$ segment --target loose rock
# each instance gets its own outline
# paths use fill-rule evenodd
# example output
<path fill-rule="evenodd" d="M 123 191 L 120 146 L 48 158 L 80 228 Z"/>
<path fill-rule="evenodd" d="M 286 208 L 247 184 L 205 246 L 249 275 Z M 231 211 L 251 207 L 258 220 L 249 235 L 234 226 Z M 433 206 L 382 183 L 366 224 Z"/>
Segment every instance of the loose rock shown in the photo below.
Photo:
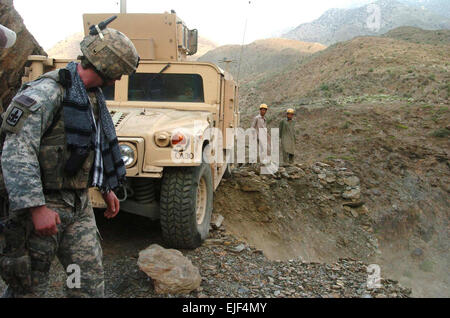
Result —
<path fill-rule="evenodd" d="M 212 228 L 216 230 L 220 228 L 222 224 L 223 220 L 224 222 L 224 217 L 222 215 L 218 214 L 219 215 L 213 215 L 213 217 L 211 223 Z"/>
<path fill-rule="evenodd" d="M 359 178 L 355 176 L 350 176 L 352 177 L 348 177 L 344 179 L 344 183 L 349 186 L 354 187 L 358 186 L 360 184 L 360 180 Z"/>
<path fill-rule="evenodd" d="M 202 279 L 197 268 L 193 266 L 192 262 L 188 259 L 179 251 L 172 249 L 165 249 L 156 244 L 154 244 L 139 253 L 138 267 L 154 280 L 155 290 L 157 294 L 186 294 L 200 287 Z"/>
<path fill-rule="evenodd" d="M 343 193 L 342 196 L 345 199 L 357 200 L 360 199 L 361 193 L 359 188 L 356 189 L 348 190 Z"/>

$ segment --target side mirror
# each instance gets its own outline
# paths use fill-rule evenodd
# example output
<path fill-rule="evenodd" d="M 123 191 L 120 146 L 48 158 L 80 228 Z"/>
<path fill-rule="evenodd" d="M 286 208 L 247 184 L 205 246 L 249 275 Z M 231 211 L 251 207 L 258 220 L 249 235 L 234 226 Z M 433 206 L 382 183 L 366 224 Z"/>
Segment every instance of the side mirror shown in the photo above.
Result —
<path fill-rule="evenodd" d="M 193 55 L 197 53 L 198 49 L 198 30 L 196 29 L 192 30 L 189 30 L 188 33 L 188 55 Z"/>

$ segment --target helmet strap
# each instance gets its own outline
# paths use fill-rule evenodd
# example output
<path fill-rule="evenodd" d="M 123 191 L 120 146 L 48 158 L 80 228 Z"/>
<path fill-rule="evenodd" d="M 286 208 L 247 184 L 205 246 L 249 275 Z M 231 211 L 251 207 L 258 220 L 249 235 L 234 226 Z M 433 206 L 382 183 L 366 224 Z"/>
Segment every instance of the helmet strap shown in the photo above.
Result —
<path fill-rule="evenodd" d="M 98 34 L 102 41 L 103 39 L 104 41 L 104 36 L 101 30 L 98 25 L 95 25 L 96 31 L 97 29 Z"/>

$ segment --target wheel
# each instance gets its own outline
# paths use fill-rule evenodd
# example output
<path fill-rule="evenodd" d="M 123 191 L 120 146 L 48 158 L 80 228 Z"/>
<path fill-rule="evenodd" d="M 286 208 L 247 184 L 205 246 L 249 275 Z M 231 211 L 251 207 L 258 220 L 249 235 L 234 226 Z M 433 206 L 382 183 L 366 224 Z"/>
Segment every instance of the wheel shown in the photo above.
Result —
<path fill-rule="evenodd" d="M 206 163 L 202 163 L 199 167 L 184 167 L 170 168 L 165 171 L 161 186 L 160 207 L 160 218 L 163 240 L 170 247 L 176 248 L 191 249 L 199 247 L 209 234 L 209 228 L 213 206 L 213 192 L 212 177 L 210 165 Z"/>

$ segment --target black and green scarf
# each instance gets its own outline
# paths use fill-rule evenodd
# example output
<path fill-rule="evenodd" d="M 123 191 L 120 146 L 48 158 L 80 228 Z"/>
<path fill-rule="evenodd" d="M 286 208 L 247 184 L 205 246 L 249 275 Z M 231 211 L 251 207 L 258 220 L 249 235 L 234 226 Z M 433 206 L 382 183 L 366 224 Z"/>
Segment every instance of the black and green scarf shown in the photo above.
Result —
<path fill-rule="evenodd" d="M 70 72 L 70 77 L 71 85 L 66 88 L 63 101 L 64 119 L 66 138 L 68 147 L 71 151 L 71 156 L 65 165 L 65 170 L 68 175 L 75 175 L 83 165 L 91 150 L 95 150 L 97 154 L 101 152 L 101 156 L 94 162 L 94 175 L 100 176 L 92 186 L 98 187 L 101 191 L 106 192 L 110 190 L 114 190 L 121 186 L 125 180 L 126 170 L 123 162 L 113 122 L 106 105 L 104 96 L 100 88 L 95 88 L 95 92 L 99 108 L 99 120 L 102 125 L 96 125 L 92 112 L 87 91 L 77 71 L 77 63 L 72 62 L 67 65 L 66 69 Z M 97 133 L 97 127 L 100 129 Z"/>

